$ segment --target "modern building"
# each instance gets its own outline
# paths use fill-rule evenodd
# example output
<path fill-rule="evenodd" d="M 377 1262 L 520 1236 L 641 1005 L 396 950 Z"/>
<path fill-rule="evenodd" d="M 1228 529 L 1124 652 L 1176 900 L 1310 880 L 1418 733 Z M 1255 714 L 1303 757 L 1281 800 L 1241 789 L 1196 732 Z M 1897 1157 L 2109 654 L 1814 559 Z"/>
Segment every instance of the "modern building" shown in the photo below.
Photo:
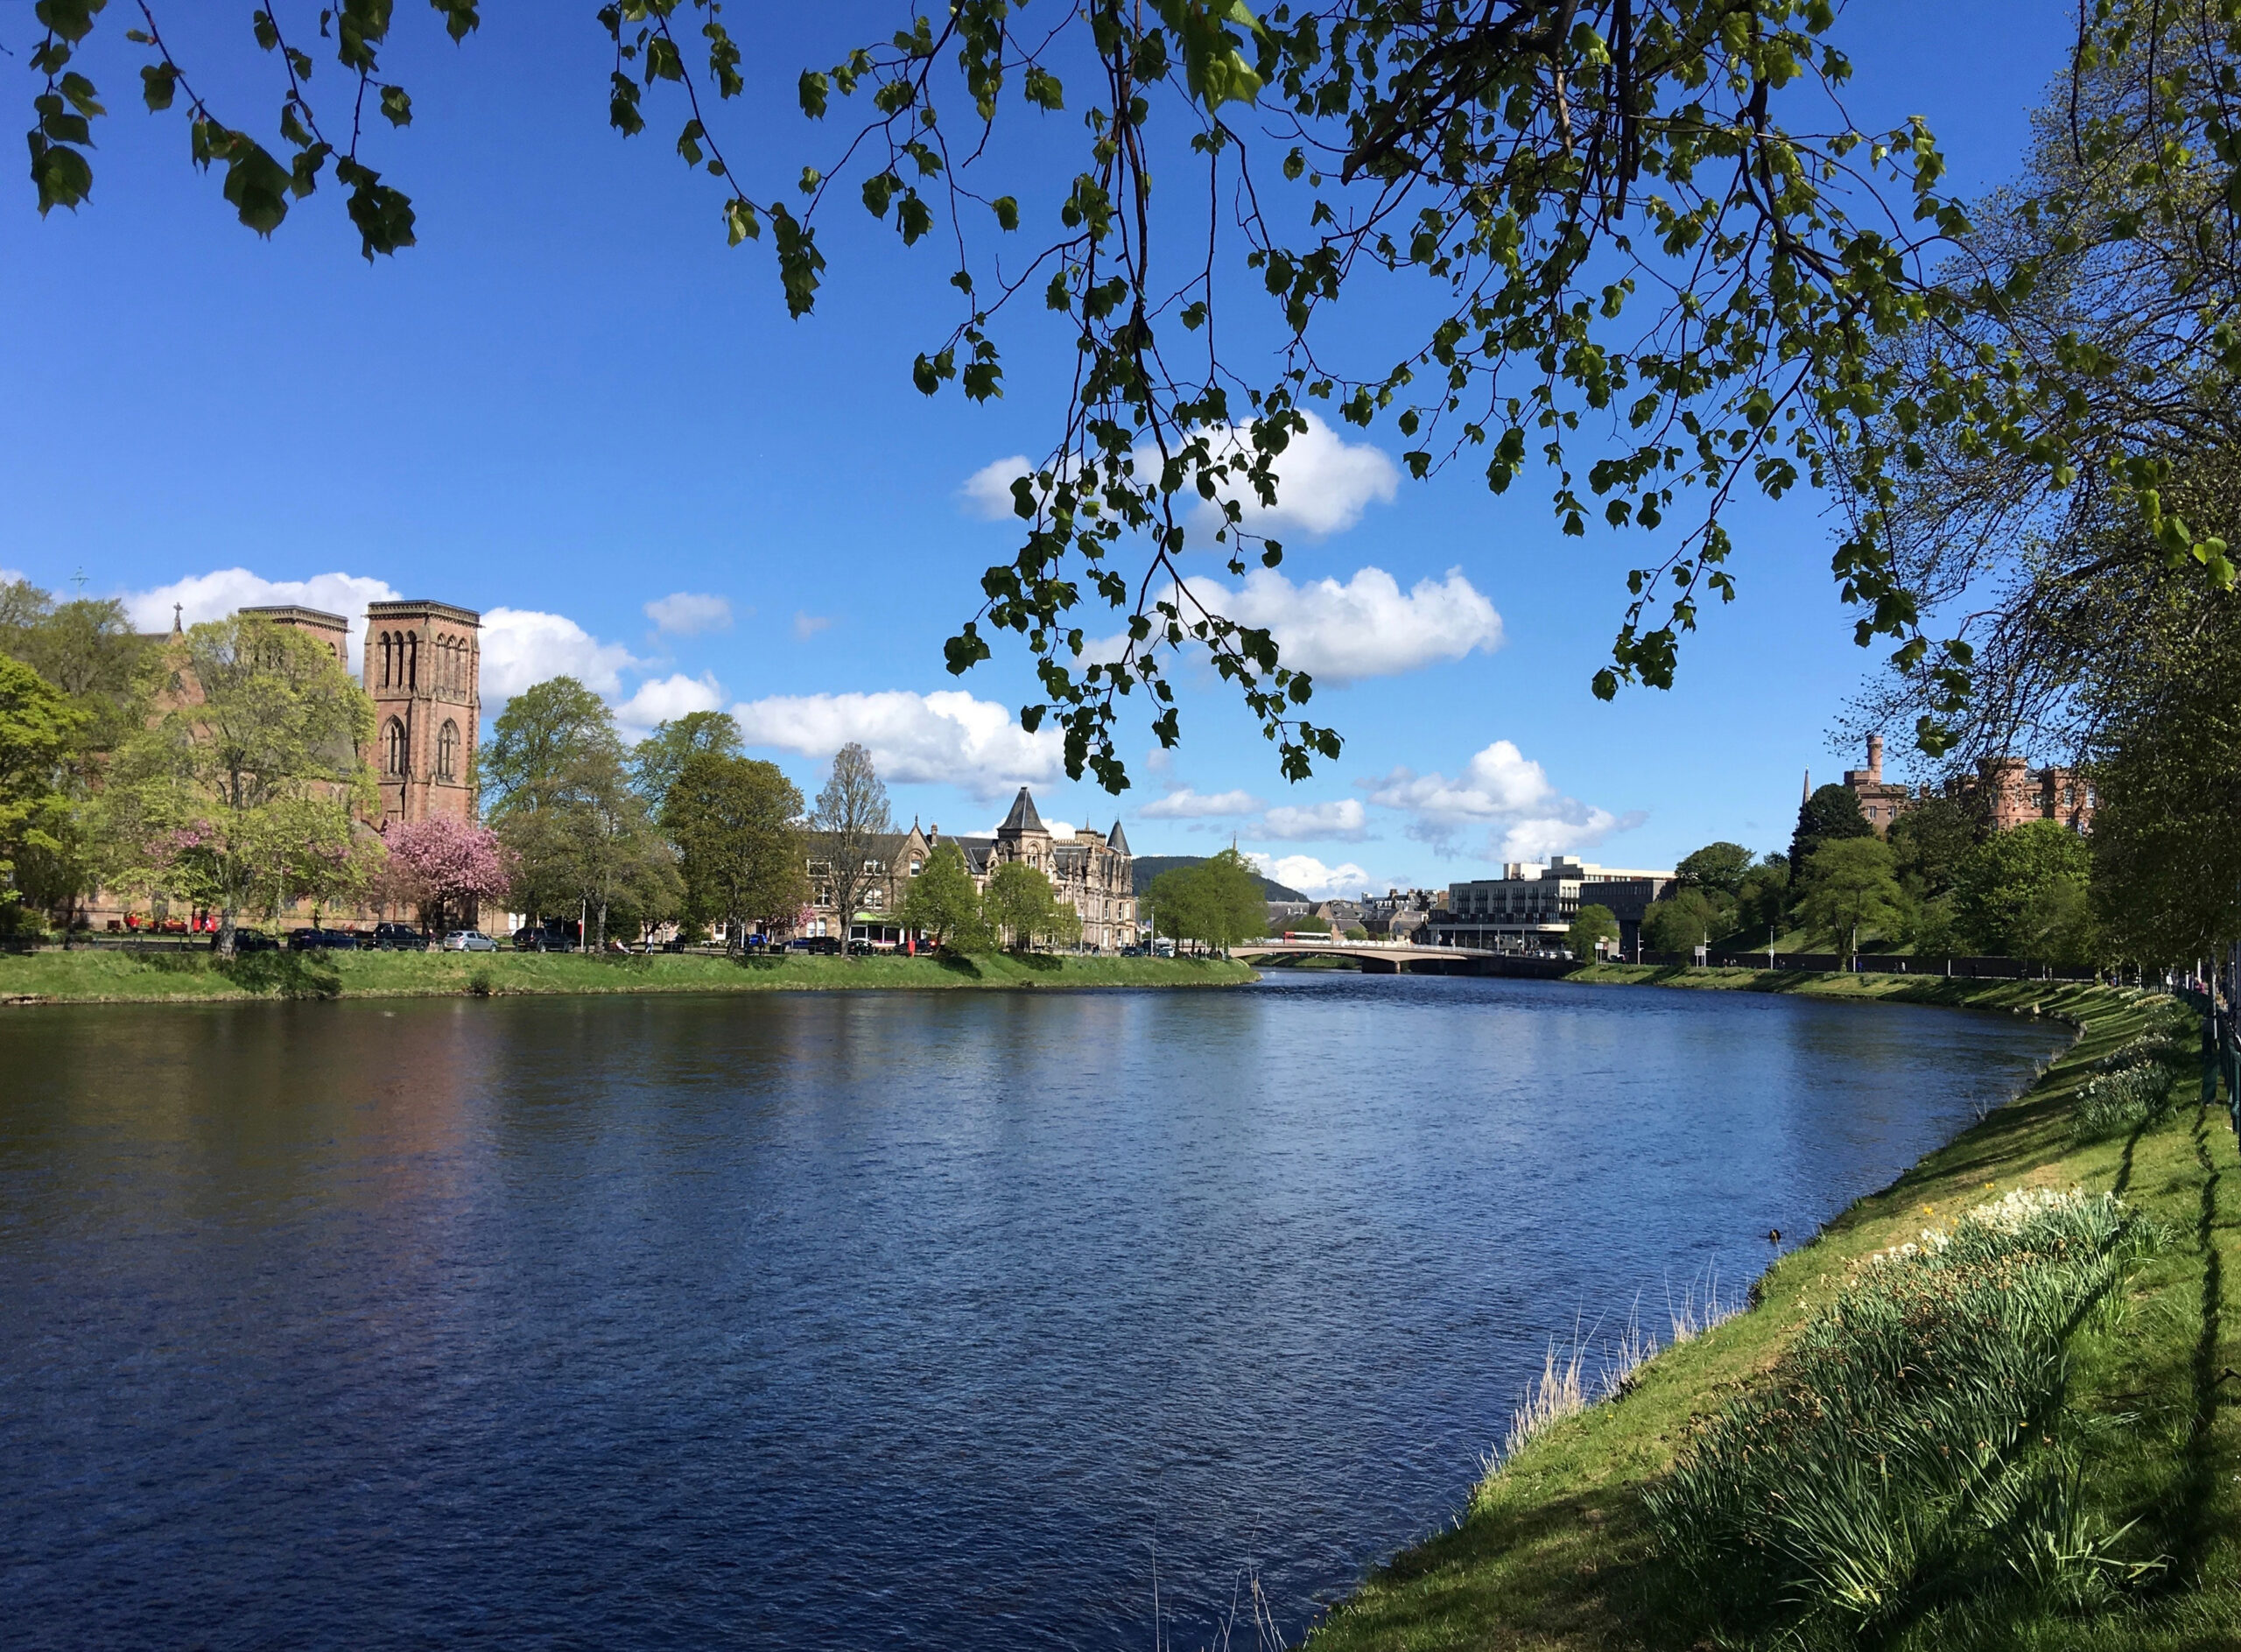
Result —
<path fill-rule="evenodd" d="M 1563 946 L 1570 925 L 1583 905 L 1599 904 L 1612 910 L 1619 923 L 1623 950 L 1639 951 L 1640 924 L 1650 903 L 1668 893 L 1677 875 L 1671 870 L 1638 870 L 1605 868 L 1560 855 L 1545 863 L 1507 863 L 1502 877 L 1451 884 L 1444 907 L 1430 914 L 1424 930 L 1435 944 L 1524 952 L 1551 950 Z"/>

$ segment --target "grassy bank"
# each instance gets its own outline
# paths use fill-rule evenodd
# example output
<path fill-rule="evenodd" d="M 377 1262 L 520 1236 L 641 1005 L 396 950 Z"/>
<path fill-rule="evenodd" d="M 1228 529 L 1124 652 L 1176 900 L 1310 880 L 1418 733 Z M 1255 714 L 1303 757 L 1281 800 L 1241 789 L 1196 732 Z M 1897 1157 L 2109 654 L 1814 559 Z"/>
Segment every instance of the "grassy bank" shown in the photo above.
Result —
<path fill-rule="evenodd" d="M 2241 1647 L 2241 1318 L 2223 1305 L 2227 1278 L 2241 1279 L 2241 1177 L 2227 1118 L 2183 1080 L 2160 1119 L 2104 1106 L 2155 1010 L 2136 995 L 2091 987 L 1605 967 L 1575 979 L 1930 1003 L 2062 1017 L 2082 1034 L 2033 1089 L 1841 1216 L 1763 1276 L 1752 1311 L 1655 1355 L 1612 1399 L 1540 1431 L 1480 1484 L 1457 1524 L 1372 1576 L 1310 1639 L 1314 1652 L 1368 1648 L 1828 1646 L 2200 1648 Z M 2009 1212 L 2072 1188 L 2125 1201 L 2103 1234 L 2037 1238 L 2026 1255 L 1969 1213 L 2005 1199 Z M 1971 1243 L 1867 1262 L 1940 1228 Z M 1783 1542 L 1821 1557 L 1805 1584 L 1784 1572 Z M 2029 1370 L 1988 1381 L 2003 1360 Z M 2006 1400 L 2006 1424 L 1979 1420 Z M 2087 1199 L 2071 1212 L 2116 1210 Z"/>
<path fill-rule="evenodd" d="M 1064 988 L 1233 985 L 1254 978 L 1246 964 L 1184 959 L 993 956 L 967 959 L 790 956 L 748 962 L 692 955 L 614 957 L 528 953 L 267 953 L 223 962 L 205 953 L 85 951 L 0 956 L 0 1002 L 27 1003 L 205 1002 L 251 999 L 865 989 Z"/>

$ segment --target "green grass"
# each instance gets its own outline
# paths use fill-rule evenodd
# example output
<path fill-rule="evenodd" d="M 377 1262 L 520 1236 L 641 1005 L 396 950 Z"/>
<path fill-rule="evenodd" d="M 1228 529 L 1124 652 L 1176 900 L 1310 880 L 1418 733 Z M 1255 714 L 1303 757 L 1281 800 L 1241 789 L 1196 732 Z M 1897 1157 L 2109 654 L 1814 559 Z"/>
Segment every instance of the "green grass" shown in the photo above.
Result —
<path fill-rule="evenodd" d="M 861 989 L 1058 988 L 1233 985 L 1254 978 L 1248 965 L 1216 960 L 1001 955 L 962 959 L 880 956 L 856 959 L 802 955 L 748 962 L 693 955 L 612 957 L 529 953 L 266 953 L 222 963 L 206 952 L 136 953 L 86 950 L 0 956 L 0 1002 L 146 1002 L 297 998 Z"/>
<path fill-rule="evenodd" d="M 1692 1614 L 1676 1559 L 1661 1552 L 1647 1494 L 1675 1485 L 1675 1466 L 1732 1404 L 1763 1402 L 1795 1373 L 1791 1360 L 1870 1256 L 2020 1187 L 2118 1193 L 2159 1240 L 2134 1256 L 2066 1339 L 2060 1410 L 2048 1459 L 2082 1464 L 2059 1515 L 2134 1569 L 2111 1572 L 2115 1605 L 2028 1591 L 1915 1592 L 1869 1627 L 1845 1627 L 1841 1644 L 1898 1648 L 2139 1648 L 2146 1652 L 2241 1646 L 2241 1323 L 2223 1307 L 2224 1278 L 2241 1268 L 2241 1169 L 2223 1108 L 2201 1108 L 2185 1085 L 2168 1112 L 2104 1140 L 2078 1138 L 2075 1100 L 2101 1063 L 2150 1029 L 2153 1002 L 2113 989 L 2074 985 L 1600 967 L 1574 980 L 1883 999 L 2061 1017 L 2081 1026 L 2081 1038 L 2027 1093 L 1843 1213 L 1815 1241 L 1778 1261 L 1759 1284 L 1754 1309 L 1649 1360 L 1618 1398 L 1546 1429 L 1479 1485 L 1456 1525 L 1371 1575 L 1310 1639 L 1313 1652 L 1442 1648 L 1640 1648 L 1805 1644 L 1776 1625 Z M 2021 1543 L 1975 1551 L 2008 1578 L 2032 1564 Z"/>

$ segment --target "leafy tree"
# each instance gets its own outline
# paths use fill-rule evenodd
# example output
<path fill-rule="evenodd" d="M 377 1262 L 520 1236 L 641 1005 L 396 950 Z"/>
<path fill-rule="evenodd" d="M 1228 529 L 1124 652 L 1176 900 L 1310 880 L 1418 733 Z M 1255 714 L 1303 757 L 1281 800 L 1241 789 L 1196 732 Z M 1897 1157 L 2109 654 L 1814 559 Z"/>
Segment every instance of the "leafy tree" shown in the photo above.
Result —
<path fill-rule="evenodd" d="M 1711 843 L 1683 858 L 1675 871 L 1680 883 L 1731 901 L 1739 896 L 1744 878 L 1755 861 L 1753 853 L 1738 844 L 1723 840 Z"/>
<path fill-rule="evenodd" d="M 193 627 L 161 656 L 169 709 L 120 747 L 100 798 L 113 869 L 121 882 L 179 894 L 220 910 L 219 951 L 230 953 L 236 918 L 244 903 L 347 885 L 361 875 L 354 821 L 375 803 L 372 775 L 359 755 L 374 730 L 372 703 L 326 647 L 299 630 L 239 615 Z"/>
<path fill-rule="evenodd" d="M 861 892 L 876 875 L 869 868 L 894 830 L 889 796 L 868 751 L 859 743 L 849 742 L 836 754 L 825 784 L 819 793 L 808 823 L 813 845 L 827 865 L 831 899 L 845 933 L 854 915 Z"/>
<path fill-rule="evenodd" d="M 1609 907 L 1598 903 L 1586 903 L 1579 908 L 1570 927 L 1566 944 L 1575 959 L 1591 960 L 1598 956 L 1598 943 L 1615 943 L 1620 938 L 1620 929 L 1615 915 Z"/>
<path fill-rule="evenodd" d="M 686 756 L 664 789 L 666 801 L 660 824 L 681 852 L 686 916 L 694 923 L 723 920 L 729 950 L 741 951 L 749 924 L 791 916 L 809 896 L 800 822 L 804 804 L 799 791 L 775 764 L 727 754 L 712 742 Z M 647 792 L 642 768 L 639 790 Z"/>
<path fill-rule="evenodd" d="M 1268 918 L 1258 875 L 1239 852 L 1232 847 L 1192 866 L 1171 868 L 1155 878 L 1144 898 L 1157 932 L 1180 941 L 1197 941 L 1217 952 L 1267 932 Z"/>
<path fill-rule="evenodd" d="M 997 319 L 1033 290 L 1075 330 L 1063 426 L 1015 492 L 1021 549 L 982 578 L 987 602 L 947 647 L 960 671 L 990 652 L 982 627 L 1025 637 L 1046 697 L 1023 720 L 1064 721 L 1069 770 L 1124 784 L 1113 739 L 1117 701 L 1146 687 L 1163 742 L 1178 734 L 1164 656 L 1204 646 L 1247 698 L 1295 777 L 1339 742 L 1302 715 L 1313 685 L 1179 570 L 1189 510 L 1212 499 L 1231 570 L 1281 558 L 1244 520 L 1244 503 L 1276 497 L 1282 455 L 1316 402 L 1364 426 L 1390 418 L 1415 475 L 1467 453 L 1496 492 L 1545 476 L 1562 530 L 1584 536 L 1590 515 L 1659 536 L 1595 690 L 1667 683 L 1704 602 L 1733 596 L 1726 510 L 1738 486 L 1781 496 L 1802 481 L 1841 483 L 1853 509 L 1833 565 L 1863 641 L 1898 639 L 1901 664 L 1966 681 L 1966 647 L 1933 652 L 1893 524 L 1904 478 L 1932 442 L 1999 457 L 2046 489 L 2119 495 L 2156 518 L 2154 462 L 2125 433 L 2230 350 L 2182 246 L 2241 168 L 2230 133 L 2233 10 L 2107 0 L 2076 25 L 2073 86 L 2145 90 L 2067 132 L 2076 172 L 2028 179 L 2007 215 L 2049 229 L 2047 250 L 1937 277 L 1927 262 L 1971 223 L 1939 188 L 1943 161 L 1919 120 L 1863 135 L 1834 102 L 1849 74 L 1837 7 L 1780 0 L 1520 0 L 1477 9 L 1386 0 L 1252 13 L 1233 0 L 1092 1 L 1046 31 L 1020 29 L 1010 0 L 962 0 L 798 80 L 800 107 L 814 119 L 852 97 L 871 105 L 831 172 L 805 168 L 798 202 L 758 185 L 724 145 L 725 102 L 747 93 L 762 53 L 731 35 L 713 0 L 602 9 L 616 51 L 608 118 L 626 137 L 666 117 L 734 245 L 769 235 L 790 313 L 812 309 L 826 261 L 817 236 L 827 203 L 858 200 L 909 245 L 959 249 L 954 322 L 913 363 L 916 383 L 986 401 L 1004 389 Z M 383 69 L 391 8 L 346 4 L 331 38 L 289 37 L 277 11 L 256 10 L 248 30 L 282 106 L 276 137 L 240 130 L 203 93 L 239 75 L 176 55 L 152 0 L 135 10 L 144 102 L 185 113 L 198 162 L 224 166 L 223 197 L 248 228 L 269 235 L 331 170 L 369 260 L 414 244 L 412 203 L 374 167 L 361 109 L 404 125 L 412 102 Z M 40 212 L 87 201 L 101 95 L 82 57 L 102 8 L 55 0 L 41 7 L 31 172 Z M 1082 164 L 1064 168 L 1052 239 L 999 262 L 986 235 L 1047 221 L 1003 190 L 1002 168 L 1044 159 L 1043 116 L 1067 107 L 1058 67 L 1092 60 Z M 2076 271 L 2101 272 L 2161 344 L 2151 364 L 2032 325 L 2034 294 L 2077 287 Z M 1351 292 L 1410 273 L 1432 284 L 1416 344 L 1370 361 L 1350 360 L 1329 316 Z M 1257 288 L 1274 306 L 1279 348 L 1266 371 L 1247 376 L 1211 341 L 1265 334 L 1227 314 Z M 1128 639 L 1118 662 L 1085 658 L 1085 600 L 1122 609 Z M 312 88 L 313 52 L 334 53 L 349 116 Z M 479 26 L 476 0 L 434 0 L 453 40 Z M 1210 198 L 1245 202 L 1233 228 L 1187 205 Z M 2164 514 L 2181 552 L 2222 548 Z"/>
<path fill-rule="evenodd" d="M 1960 931 L 1978 951 L 2043 962 L 2069 961 L 2049 955 L 2049 946 L 2067 947 L 2078 938 L 2077 903 L 2090 888 L 2092 854 L 2085 840 L 2055 820 L 2033 820 L 1992 836 L 1974 848 L 1960 868 L 1953 895 Z"/>
<path fill-rule="evenodd" d="M 563 675 L 533 685 L 509 701 L 477 759 L 485 814 L 495 821 L 517 811 L 548 806 L 577 784 L 587 770 L 621 770 L 622 757 L 610 708 L 576 678 Z"/>
<path fill-rule="evenodd" d="M 0 655 L 0 903 L 13 915 L 29 891 L 37 899 L 36 885 L 27 892 L 25 861 L 67 854 L 74 838 L 75 818 L 67 787 L 69 759 L 79 741 L 85 718 L 69 705 L 61 692 L 30 667 Z"/>
<path fill-rule="evenodd" d="M 1809 860 L 1799 913 L 1809 931 L 1829 934 L 1843 943 L 1849 964 L 1857 964 L 1860 931 L 1866 927 L 1895 933 L 1907 917 L 1906 902 L 1893 874 L 1889 846 L 1872 834 L 1840 839 L 1823 844 Z"/>
<path fill-rule="evenodd" d="M 1083 927 L 1078 910 L 1071 901 L 1056 901 L 1037 937 L 1046 945 L 1056 950 L 1078 950 L 1082 939 Z"/>
<path fill-rule="evenodd" d="M 1050 880 L 1039 870 L 1021 861 L 1001 861 L 989 876 L 982 908 L 988 924 L 1014 950 L 1025 950 L 1035 938 L 1047 932 L 1054 924 L 1057 902 Z"/>
<path fill-rule="evenodd" d="M 646 798 L 650 810 L 657 819 L 662 816 L 668 793 L 688 759 L 699 753 L 734 758 L 741 754 L 741 737 L 736 721 L 727 713 L 700 711 L 660 723 L 634 749 L 631 759 L 633 783 Z"/>
<path fill-rule="evenodd" d="M 2110 734 L 2093 774 L 2098 799 L 2090 847 L 2095 900 L 2113 947 L 2119 954 L 2153 965 L 2209 959 L 2241 931 L 2241 651 L 2223 646 L 2185 681 L 2173 680 Z"/>
<path fill-rule="evenodd" d="M 1802 805 L 1788 859 L 1794 875 L 1796 868 L 1809 868 L 1815 853 L 1827 842 L 1874 836 L 1874 832 L 1862 813 L 1856 796 L 1847 788 L 1833 783 L 1815 790 Z"/>
<path fill-rule="evenodd" d="M 1933 899 L 1949 894 L 1962 864 L 1976 845 L 1979 835 L 1976 816 L 1960 803 L 1948 798 L 1930 797 L 1915 803 L 1891 826 L 1887 838 L 1901 885 L 1914 900 Z"/>
<path fill-rule="evenodd" d="M 1917 955 L 1925 959 L 1947 957 L 1964 950 L 1964 941 L 1955 914 L 1953 899 L 1949 894 L 1913 900 L 1900 932 L 1903 938 Z"/>
<path fill-rule="evenodd" d="M 675 853 L 656 831 L 643 796 L 635 788 L 608 706 L 575 680 L 564 676 L 534 686 L 514 699 L 495 725 L 481 773 L 499 796 L 490 813 L 495 830 L 515 859 L 514 896 L 537 914 L 575 910 L 589 946 L 604 946 L 610 913 L 645 924 L 670 917 L 683 899 Z"/>
<path fill-rule="evenodd" d="M 898 915 L 906 927 L 926 933 L 936 945 L 969 951 L 987 938 L 981 917 L 981 903 L 961 849 L 954 841 L 945 838 L 933 846 L 918 875 L 908 883 Z"/>
<path fill-rule="evenodd" d="M 1665 953 L 1686 953 L 1708 943 L 1720 931 L 1725 915 L 1711 896 L 1701 889 L 1683 885 L 1666 898 L 1650 903 L 1642 921 L 1643 940 L 1649 950 Z"/>
<path fill-rule="evenodd" d="M 469 905 L 503 899 L 509 892 L 513 879 L 512 856 L 491 828 L 437 817 L 416 823 L 390 824 L 383 834 L 391 896 L 400 903 L 416 906 L 423 929 L 442 934 L 453 915 L 463 917 Z"/>
<path fill-rule="evenodd" d="M 1744 875 L 1739 889 L 1736 913 L 1736 932 L 1748 936 L 1753 942 L 1777 932 L 1790 900 L 1791 861 L 1781 853 L 1770 853 Z"/>
<path fill-rule="evenodd" d="M 0 651 L 25 663 L 56 688 L 86 720 L 80 743 L 86 751 L 108 752 L 138 727 L 144 709 L 143 670 L 152 640 L 136 635 L 117 600 L 81 598 L 57 604 L 47 592 L 19 580 L 0 585 Z"/>

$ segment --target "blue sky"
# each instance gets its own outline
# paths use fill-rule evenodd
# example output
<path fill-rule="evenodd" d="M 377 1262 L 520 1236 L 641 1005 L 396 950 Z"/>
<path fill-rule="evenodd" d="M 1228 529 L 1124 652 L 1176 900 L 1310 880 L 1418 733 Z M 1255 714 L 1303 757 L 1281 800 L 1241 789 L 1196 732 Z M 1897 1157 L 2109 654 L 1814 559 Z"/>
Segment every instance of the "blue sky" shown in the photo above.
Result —
<path fill-rule="evenodd" d="M 1119 814 L 1139 853 L 1205 853 L 1235 838 L 1289 880 L 1326 893 L 1483 875 L 1507 855 L 1575 848 L 1608 865 L 1660 867 L 1714 837 L 1771 849 L 1787 842 L 1802 769 L 1825 779 L 1858 756 L 1830 749 L 1830 728 L 1876 656 L 1856 650 L 1828 573 L 1829 526 L 1809 497 L 1738 513 L 1739 599 L 1690 639 L 1676 689 L 1591 699 L 1639 546 L 1612 536 L 1563 540 L 1531 488 L 1496 500 L 1473 473 L 1392 482 L 1390 430 L 1331 434 L 1288 499 L 1285 568 L 1243 600 L 1319 670 L 1315 712 L 1345 735 L 1345 755 L 1293 787 L 1240 708 L 1205 683 L 1185 687 L 1184 748 L 1157 766 L 1141 723 L 1129 731 L 1135 787 L 1121 800 L 1064 779 L 1050 748 L 1009 721 L 1033 685 L 1016 655 L 952 678 L 939 650 L 1012 540 L 975 497 L 975 475 L 1046 446 L 1061 353 L 1033 329 L 1011 339 L 1008 396 L 986 408 L 916 394 L 907 369 L 952 315 L 941 257 L 907 253 L 853 207 L 827 220 L 828 278 L 812 318 L 789 321 L 764 249 L 724 247 L 714 192 L 670 154 L 667 114 L 628 144 L 607 129 L 604 39 L 587 4 L 558 25 L 501 4 L 459 50 L 404 5 L 389 67 L 414 94 L 413 127 L 380 139 L 371 158 L 415 197 L 420 245 L 369 268 L 331 193 L 305 203 L 269 242 L 238 228 L 210 176 L 190 170 L 183 120 L 140 109 L 135 65 L 113 19 L 86 63 L 108 99 L 91 203 L 40 221 L 19 177 L 1 214 L 0 565 L 51 587 L 128 595 L 150 625 L 279 594 L 346 608 L 386 594 L 439 598 L 486 611 L 486 700 L 562 670 L 585 677 L 636 724 L 701 706 L 737 706 L 751 739 L 813 793 L 831 749 L 856 736 L 882 758 L 900 815 L 980 831 L 1026 781 L 1051 819 L 1106 826 Z M 1846 102 L 1864 127 L 1927 115 L 1969 189 L 2013 171 L 2030 105 L 2062 61 L 2062 9 L 2011 0 L 1873 0 L 1842 23 L 1859 72 Z M 835 144 L 793 112 L 793 75 L 895 25 L 896 8 L 802 8 L 755 39 L 749 92 L 719 135 L 765 195 Z M 232 13 L 167 20 L 204 93 L 242 125 L 277 104 Z M 0 18 L 0 70 L 28 119 L 30 8 Z M 1031 219 L 1064 147 L 1024 142 L 1004 162 Z M 1361 341 L 1391 320 L 1364 306 Z"/>

